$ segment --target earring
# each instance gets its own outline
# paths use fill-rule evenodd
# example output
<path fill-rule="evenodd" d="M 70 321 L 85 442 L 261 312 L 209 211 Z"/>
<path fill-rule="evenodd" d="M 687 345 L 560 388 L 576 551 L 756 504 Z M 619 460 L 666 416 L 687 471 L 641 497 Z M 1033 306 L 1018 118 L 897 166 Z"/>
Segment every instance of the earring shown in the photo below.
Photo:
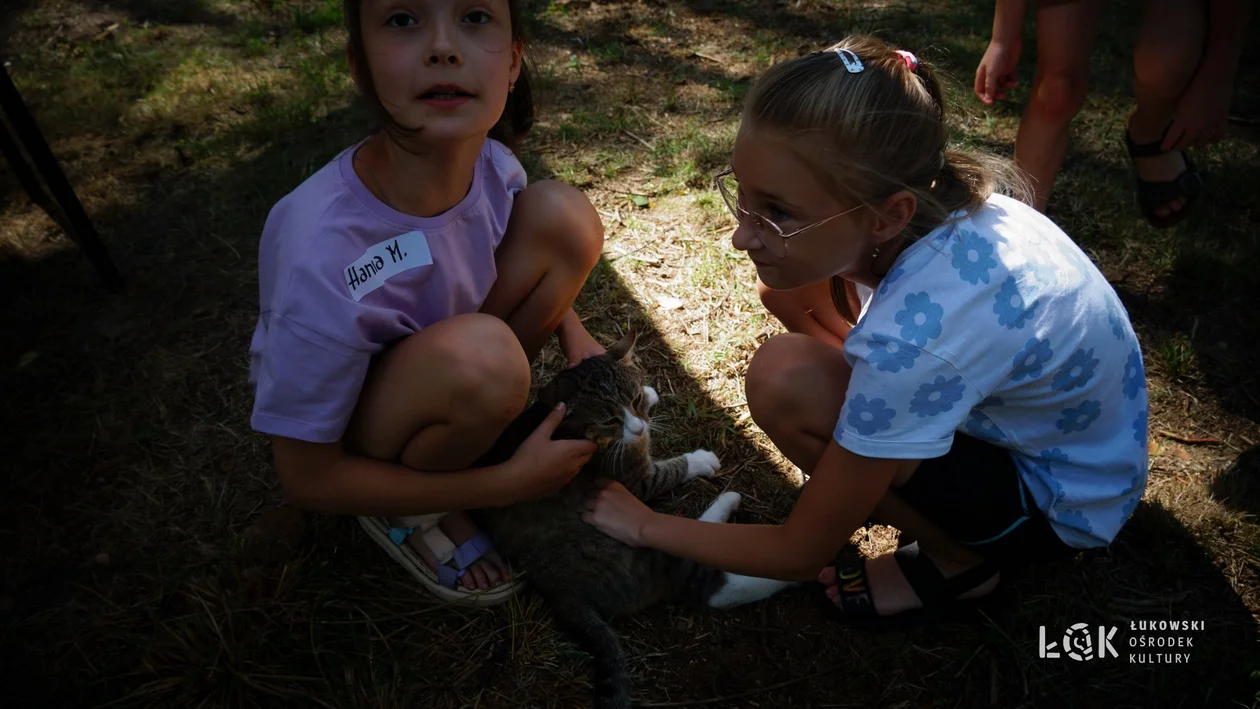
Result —
<path fill-rule="evenodd" d="M 514 89 L 515 82 L 510 82 L 509 87 L 509 93 L 513 93 Z"/>
<path fill-rule="evenodd" d="M 876 247 L 873 252 L 871 256 L 872 260 L 876 259 L 878 256 L 880 251 L 878 247 Z"/>

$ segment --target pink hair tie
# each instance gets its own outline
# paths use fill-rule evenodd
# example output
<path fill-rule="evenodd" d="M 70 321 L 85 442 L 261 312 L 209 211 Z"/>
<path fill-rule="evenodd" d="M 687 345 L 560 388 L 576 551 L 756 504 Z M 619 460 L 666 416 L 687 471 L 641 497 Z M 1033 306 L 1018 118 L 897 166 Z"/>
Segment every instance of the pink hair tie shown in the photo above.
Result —
<path fill-rule="evenodd" d="M 897 54 L 901 56 L 905 62 L 908 69 L 912 72 L 916 71 L 918 67 L 918 59 L 911 52 L 903 50 L 895 50 Z"/>

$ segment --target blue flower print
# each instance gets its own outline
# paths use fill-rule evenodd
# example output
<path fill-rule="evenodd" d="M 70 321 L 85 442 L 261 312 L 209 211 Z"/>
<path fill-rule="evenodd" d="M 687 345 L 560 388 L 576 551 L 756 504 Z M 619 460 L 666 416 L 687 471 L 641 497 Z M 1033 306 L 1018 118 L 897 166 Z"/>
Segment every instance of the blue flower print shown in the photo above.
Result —
<path fill-rule="evenodd" d="M 1101 414 L 1101 402 L 1094 400 L 1086 400 L 1076 407 L 1070 407 L 1062 411 L 1062 418 L 1056 422 L 1056 426 L 1065 434 L 1074 432 L 1085 431 Z"/>
<path fill-rule="evenodd" d="M 961 376 L 956 376 L 951 379 L 937 375 L 933 383 L 925 383 L 919 388 L 913 397 L 910 406 L 910 412 L 917 414 L 919 418 L 924 418 L 937 415 L 952 408 L 953 404 L 961 400 L 964 392 L 964 387 Z"/>
<path fill-rule="evenodd" d="M 1024 348 L 1015 357 L 1013 361 L 1013 370 L 1010 376 L 1010 380 L 1017 381 L 1027 378 L 1036 378 L 1041 376 L 1043 367 L 1052 358 L 1053 354 L 1049 341 L 1034 337 L 1028 340 Z"/>
<path fill-rule="evenodd" d="M 1064 498 L 1066 493 L 1061 483 L 1056 479 L 1050 476 L 1049 480 L 1053 487 L 1054 497 L 1051 505 L 1054 506 L 1059 504 Z"/>
<path fill-rule="evenodd" d="M 961 231 L 959 239 L 955 241 L 952 247 L 953 258 L 952 266 L 959 270 L 960 276 L 963 280 L 975 285 L 982 281 L 986 284 L 990 282 L 989 271 L 997 266 L 997 261 L 993 258 L 994 248 L 992 244 L 974 231 Z"/>
<path fill-rule="evenodd" d="M 1065 244 L 1061 239 L 1061 252 L 1066 261 L 1076 267 L 1082 275 L 1088 277 L 1091 269 L 1094 267 L 1093 261 L 1085 251 L 1073 242 L 1068 239 Z"/>
<path fill-rule="evenodd" d="M 1119 340 L 1123 340 L 1125 335 L 1124 328 L 1124 322 L 1114 298 L 1107 297 L 1107 311 L 1108 321 L 1114 336 Z"/>
<path fill-rule="evenodd" d="M 1006 436 L 989 417 L 980 411 L 973 408 L 965 425 L 965 432 L 974 437 L 996 443 L 1006 440 Z"/>
<path fill-rule="evenodd" d="M 1143 364 L 1140 351 L 1136 349 L 1129 354 L 1123 377 L 1123 392 L 1129 400 L 1134 400 L 1145 385 L 1145 377 Z"/>
<path fill-rule="evenodd" d="M 1134 433 L 1134 442 L 1146 444 L 1148 436 L 1148 410 L 1144 408 L 1139 414 L 1132 426 Z"/>
<path fill-rule="evenodd" d="M 1053 378 L 1052 385 L 1054 389 L 1066 392 L 1085 385 L 1091 379 L 1100 360 L 1092 357 L 1094 351 L 1092 347 L 1087 353 L 1084 349 L 1077 350 L 1057 372 Z"/>
<path fill-rule="evenodd" d="M 1030 305 L 1026 305 L 1024 298 L 1020 291 L 1016 280 L 1013 276 L 1009 276 L 1003 283 L 995 297 L 993 311 L 998 317 L 998 323 L 1009 329 L 1022 329 L 1026 323 L 1034 314 L 1040 301 L 1035 301 Z"/>
<path fill-rule="evenodd" d="M 1049 470 L 1051 462 L 1070 462 L 1068 456 L 1058 447 L 1052 449 L 1042 450 L 1038 455 L 1038 466 L 1043 468 Z"/>
<path fill-rule="evenodd" d="M 896 373 L 901 370 L 912 368 L 921 351 L 917 347 L 901 341 L 878 334 L 872 334 L 870 345 L 871 351 L 867 359 L 875 365 L 878 370 Z"/>
<path fill-rule="evenodd" d="M 1058 448 L 1043 450 L 1033 459 L 1032 464 L 1039 477 L 1054 493 L 1052 505 L 1056 505 L 1065 497 L 1065 492 L 1060 482 L 1051 474 L 1051 462 L 1068 462 L 1068 456 Z"/>
<path fill-rule="evenodd" d="M 879 288 L 879 295 L 885 295 L 891 284 L 895 282 L 905 274 L 905 270 L 903 266 L 897 266 L 887 273 L 883 278 Z"/>
<path fill-rule="evenodd" d="M 1043 290 L 1053 288 L 1057 285 L 1058 277 L 1056 269 L 1050 264 L 1041 260 L 1030 260 L 1027 265 L 1027 269 L 1024 280 L 1031 280 L 1038 288 Z"/>
<path fill-rule="evenodd" d="M 863 436 L 869 436 L 891 427 L 891 422 L 895 415 L 895 411 L 887 406 L 883 398 L 868 399 L 862 394 L 857 394 L 849 402 L 850 411 L 847 422 Z"/>
<path fill-rule="evenodd" d="M 1127 522 L 1138 505 L 1144 494 L 1147 476 L 1144 472 L 1140 472 L 1132 478 L 1128 488 L 1121 494 L 1131 496 L 1122 509 L 1120 521 L 1122 525 Z"/>
<path fill-rule="evenodd" d="M 905 296 L 905 308 L 897 313 L 895 317 L 896 324 L 901 325 L 901 338 L 914 343 L 921 347 L 925 346 L 929 340 L 939 337 L 942 331 L 941 322 L 944 311 L 941 305 L 933 303 L 926 291 Z"/>
<path fill-rule="evenodd" d="M 1088 533 L 1092 533 L 1092 528 L 1087 518 L 1080 511 L 1074 510 L 1070 510 L 1066 512 L 1056 514 L 1056 520 L 1065 526 Z"/>
<path fill-rule="evenodd" d="M 1136 494 L 1122 507 L 1121 518 L 1122 524 L 1126 523 L 1131 517 L 1142 497 L 1142 494 Z"/>
<path fill-rule="evenodd" d="M 1137 493 L 1139 497 L 1143 494 L 1146 484 L 1147 477 L 1145 473 L 1140 472 L 1131 479 L 1128 487 L 1124 491 L 1122 494 L 1126 495 L 1134 493 Z"/>

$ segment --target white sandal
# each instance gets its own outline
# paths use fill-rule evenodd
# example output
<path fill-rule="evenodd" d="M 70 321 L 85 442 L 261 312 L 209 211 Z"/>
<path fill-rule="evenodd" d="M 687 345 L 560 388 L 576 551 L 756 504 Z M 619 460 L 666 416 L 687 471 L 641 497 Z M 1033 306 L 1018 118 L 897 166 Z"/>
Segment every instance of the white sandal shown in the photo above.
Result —
<path fill-rule="evenodd" d="M 497 606 L 512 598 L 523 585 L 519 575 L 514 573 L 513 578 L 489 590 L 468 590 L 459 583 L 471 564 L 493 549 L 490 539 L 483 533 L 479 533 L 457 548 L 435 525 L 423 534 L 428 545 L 435 550 L 440 563 L 439 572 L 435 572 L 405 541 L 416 529 L 390 527 L 385 519 L 378 517 L 358 516 L 360 524 L 370 537 L 389 553 L 391 557 L 405 568 L 430 592 L 443 600 L 454 604 L 481 607 Z M 448 565 L 451 560 L 455 563 L 455 567 Z"/>

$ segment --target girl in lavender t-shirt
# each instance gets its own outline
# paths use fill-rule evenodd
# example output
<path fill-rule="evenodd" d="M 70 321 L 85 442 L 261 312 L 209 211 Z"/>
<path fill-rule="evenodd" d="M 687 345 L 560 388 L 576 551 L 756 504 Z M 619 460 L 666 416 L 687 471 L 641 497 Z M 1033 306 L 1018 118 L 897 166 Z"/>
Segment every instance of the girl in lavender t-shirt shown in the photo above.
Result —
<path fill-rule="evenodd" d="M 507 464 L 487 468 L 469 468 L 527 403 L 531 362 L 554 331 L 571 365 L 604 350 L 581 325 L 571 306 L 602 250 L 603 231 L 596 212 L 580 191 L 559 183 L 527 185 L 523 169 L 508 147 L 531 127 L 533 111 L 515 0 L 494 0 L 470 6 L 446 0 L 362 0 L 347 4 L 350 66 L 358 87 L 383 121 L 384 129 L 341 153 L 276 204 L 266 220 L 259 251 L 260 315 L 250 348 L 255 401 L 251 426 L 272 437 L 277 472 L 289 501 L 310 510 L 357 515 L 368 532 L 432 591 L 454 602 L 497 603 L 516 589 L 507 568 L 462 511 L 552 494 L 567 482 L 595 452 L 591 441 L 550 441 L 561 412 L 554 413 Z"/>

